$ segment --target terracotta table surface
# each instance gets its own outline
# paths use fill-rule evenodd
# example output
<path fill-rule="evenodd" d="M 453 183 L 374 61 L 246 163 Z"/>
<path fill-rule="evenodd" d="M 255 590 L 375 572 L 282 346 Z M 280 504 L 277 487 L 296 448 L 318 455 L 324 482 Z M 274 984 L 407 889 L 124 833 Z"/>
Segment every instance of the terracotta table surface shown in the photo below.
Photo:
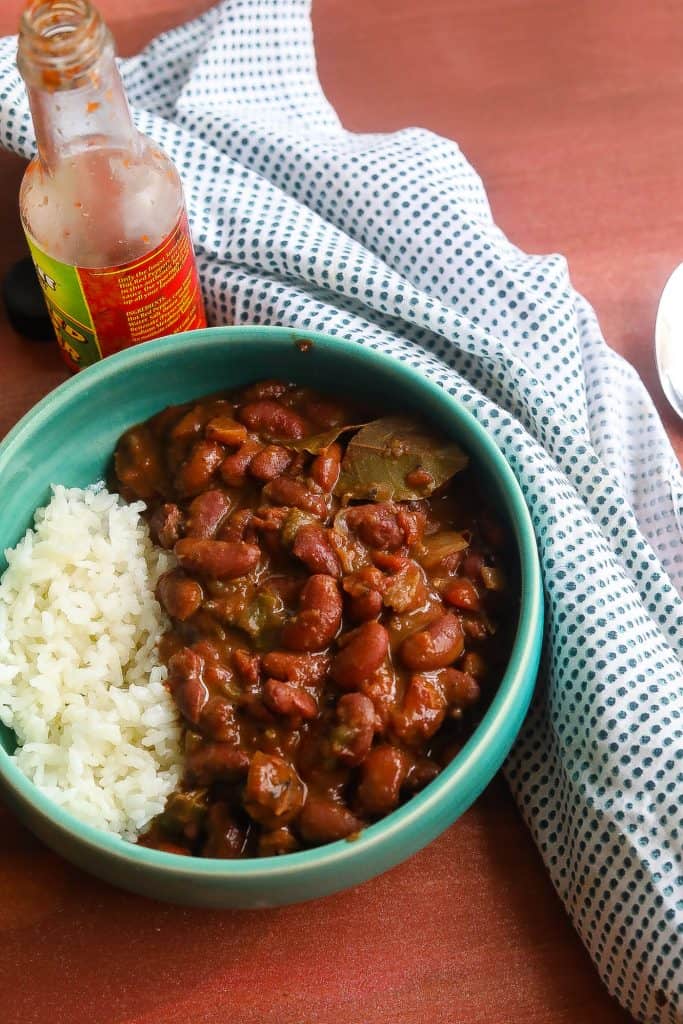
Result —
<path fill-rule="evenodd" d="M 259 912 L 205 912 L 175 908 L 129 896 L 84 875 L 51 854 L 0 807 L 0 949 L 1 1020 L 9 1024 L 296 1024 L 615 1024 L 629 1020 L 604 991 L 557 898 L 503 782 L 499 777 L 470 811 L 429 848 L 384 876 L 349 892 L 304 906 Z M 683 425 L 669 412 L 656 378 L 652 345 L 655 309 L 665 278 L 683 257 L 683 125 L 675 113 L 683 103 L 683 24 L 676 3 L 610 0 L 565 4 L 522 0 L 314 0 L 314 23 L 322 83 L 348 128 L 383 131 L 417 123 L 456 139 L 485 180 L 497 221 L 522 248 L 564 252 L 575 283 L 595 305 L 608 341 L 637 367 L 657 404 L 679 456 L 683 454 Z M 38 399 L 67 376 L 54 348 L 17 339 L 0 311 L 0 436 Z M 124 54 L 136 51 L 150 36 L 209 6 L 205 0 L 148 0 L 134 17 L 128 0 L 100 0 Z M 20 159 L 0 155 L 1 274 L 25 249 L 17 223 L 16 195 L 23 169 Z M 22 0 L 1 0 L 0 34 L 14 31 Z"/>

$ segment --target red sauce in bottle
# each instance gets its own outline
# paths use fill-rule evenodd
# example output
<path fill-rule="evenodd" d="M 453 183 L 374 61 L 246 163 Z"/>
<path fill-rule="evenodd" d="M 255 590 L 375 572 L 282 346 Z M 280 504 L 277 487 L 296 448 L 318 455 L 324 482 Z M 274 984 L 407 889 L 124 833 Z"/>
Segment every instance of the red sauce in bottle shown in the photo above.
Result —
<path fill-rule="evenodd" d="M 159 336 L 207 326 L 180 178 L 170 158 L 133 125 L 117 66 L 111 36 L 97 11 L 85 0 L 33 0 L 23 15 L 19 40 L 18 64 L 27 86 L 39 152 L 25 172 L 20 193 L 20 211 L 24 228 L 62 353 L 71 370 L 79 370 L 114 352 Z"/>

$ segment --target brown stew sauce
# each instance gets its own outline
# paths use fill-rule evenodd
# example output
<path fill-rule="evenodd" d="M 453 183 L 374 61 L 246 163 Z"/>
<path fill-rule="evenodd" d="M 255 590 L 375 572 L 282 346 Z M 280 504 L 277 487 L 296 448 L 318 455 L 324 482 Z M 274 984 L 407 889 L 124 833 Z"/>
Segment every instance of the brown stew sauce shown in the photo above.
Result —
<path fill-rule="evenodd" d="M 488 705 L 505 668 L 518 615 L 518 590 L 513 543 L 480 493 L 473 469 L 465 468 L 439 486 L 419 460 L 405 476 L 409 500 L 373 500 L 336 492 L 346 452 L 356 430 L 339 428 L 369 419 L 355 407 L 290 384 L 265 380 L 244 389 L 169 408 L 123 434 L 115 455 L 116 486 L 127 500 L 144 499 L 153 541 L 176 554 L 179 566 L 160 578 L 156 595 L 172 621 L 159 649 L 168 670 L 168 686 L 183 721 L 184 771 L 181 784 L 139 843 L 179 854 L 226 858 L 277 855 L 353 836 L 426 786 L 460 749 Z"/>

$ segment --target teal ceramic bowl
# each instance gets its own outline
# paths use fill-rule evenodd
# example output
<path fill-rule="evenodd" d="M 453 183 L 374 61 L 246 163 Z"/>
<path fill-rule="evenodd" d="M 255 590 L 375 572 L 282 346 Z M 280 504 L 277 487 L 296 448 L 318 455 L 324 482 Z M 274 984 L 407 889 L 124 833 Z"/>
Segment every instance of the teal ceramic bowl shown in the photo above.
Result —
<path fill-rule="evenodd" d="M 540 573 L 531 521 L 517 481 L 494 441 L 457 400 L 404 364 L 356 344 L 318 334 L 274 327 L 228 327 L 203 330 L 148 343 L 113 356 L 64 383 L 29 412 L 0 445 L 0 551 L 15 545 L 32 522 L 34 510 L 48 500 L 50 483 L 82 487 L 105 476 L 117 438 L 126 428 L 167 405 L 268 376 L 280 377 L 393 409 L 417 411 L 467 449 L 499 509 L 508 519 L 518 546 L 522 589 L 521 610 L 509 666 L 492 704 L 468 743 L 436 780 L 394 813 L 363 831 L 353 842 L 342 841 L 282 857 L 237 861 L 185 858 L 140 847 L 81 823 L 56 806 L 19 772 L 10 756 L 15 746 L 15 736 L 5 729 L 0 736 L 0 793 L 20 818 L 47 845 L 78 866 L 118 886 L 161 900 L 210 907 L 270 907 L 315 898 L 358 884 L 400 862 L 433 840 L 473 802 L 502 764 L 522 724 L 533 690 L 539 662 L 543 612 Z M 304 337 L 312 342 L 311 347 L 296 345 Z"/>

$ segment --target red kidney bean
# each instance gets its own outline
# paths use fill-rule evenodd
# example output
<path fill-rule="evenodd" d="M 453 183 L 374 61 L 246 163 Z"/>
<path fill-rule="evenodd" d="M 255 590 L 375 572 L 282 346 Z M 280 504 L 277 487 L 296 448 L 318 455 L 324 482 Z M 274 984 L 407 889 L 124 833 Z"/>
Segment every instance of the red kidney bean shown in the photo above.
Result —
<path fill-rule="evenodd" d="M 204 674 L 205 682 L 212 692 L 234 693 L 234 676 L 231 670 L 223 664 L 210 662 L 205 665 Z"/>
<path fill-rule="evenodd" d="M 364 543 L 371 547 L 390 551 L 399 548 L 404 542 L 404 534 L 399 524 L 395 507 L 388 503 L 357 506 L 349 509 L 346 515 L 346 521 Z"/>
<path fill-rule="evenodd" d="M 248 508 L 240 508 L 231 513 L 221 525 L 217 534 L 217 539 L 234 542 L 243 540 L 251 543 L 255 540 L 256 534 L 253 524 L 254 514 L 252 509 Z"/>
<path fill-rule="evenodd" d="M 290 477 L 281 476 L 270 482 L 263 488 L 263 496 L 268 500 L 280 505 L 297 508 L 310 513 L 320 518 L 324 518 L 328 512 L 324 496 L 310 491 L 305 484 Z"/>
<path fill-rule="evenodd" d="M 474 681 L 485 678 L 488 671 L 488 667 L 483 657 L 477 652 L 465 652 L 459 663 L 463 673 L 472 677 Z"/>
<path fill-rule="evenodd" d="M 355 621 L 363 621 L 375 618 L 380 614 L 383 605 L 382 592 L 385 582 L 385 576 L 377 568 L 366 566 L 359 570 L 344 577 L 342 586 L 348 597 L 347 606 L 350 618 Z"/>
<path fill-rule="evenodd" d="M 486 640 L 489 635 L 487 626 L 483 619 L 478 614 L 463 614 L 461 618 L 464 633 L 469 638 L 480 641 Z"/>
<path fill-rule="evenodd" d="M 244 389 L 242 393 L 244 400 L 248 402 L 259 401 L 265 399 L 276 399 L 281 397 L 288 391 L 288 385 L 281 381 L 274 379 L 268 379 L 253 384 Z"/>
<path fill-rule="evenodd" d="M 219 527 L 231 508 L 231 500 L 223 491 L 212 489 L 203 492 L 193 499 L 188 509 L 185 536 L 190 537 L 209 539 L 214 537 Z"/>
<path fill-rule="evenodd" d="M 479 684 L 471 673 L 448 667 L 443 674 L 443 684 L 449 703 L 462 707 L 468 707 L 476 704 L 480 696 Z"/>
<path fill-rule="evenodd" d="M 343 805 L 325 797 L 309 793 L 297 822 L 297 829 L 305 841 L 311 843 L 325 843 L 345 838 L 359 831 L 362 827 L 362 821 Z"/>
<path fill-rule="evenodd" d="M 237 745 L 240 739 L 240 735 L 233 704 L 221 697 L 216 696 L 209 699 L 202 711 L 198 721 L 199 728 L 202 734 L 210 739 L 221 742 L 227 742 Z"/>
<path fill-rule="evenodd" d="M 279 533 L 290 512 L 289 508 L 277 506 L 266 506 L 259 509 L 257 514 L 254 515 L 252 522 L 254 529 L 266 533 Z"/>
<path fill-rule="evenodd" d="M 259 680 L 261 665 L 261 658 L 257 655 L 244 649 L 239 648 L 234 650 L 232 658 L 235 671 L 242 681 L 248 685 L 252 686 L 256 686 Z"/>
<path fill-rule="evenodd" d="M 331 674 L 335 682 L 343 688 L 355 688 L 380 668 L 388 653 L 389 641 L 387 630 L 377 622 L 369 621 L 360 626 L 344 638 L 344 645 L 333 658 Z"/>
<path fill-rule="evenodd" d="M 266 653 L 263 657 L 263 669 L 271 677 L 293 683 L 299 687 L 305 687 L 320 688 L 329 670 L 330 660 L 327 655 L 306 653 L 302 654 L 285 651 L 273 651 Z"/>
<path fill-rule="evenodd" d="M 253 819 L 269 829 L 274 829 L 289 823 L 299 814 L 306 798 L 306 787 L 293 766 L 277 754 L 266 754 L 257 750 L 251 759 L 244 796 L 244 805 L 247 812 Z"/>
<path fill-rule="evenodd" d="M 439 765 L 429 757 L 412 754 L 409 754 L 410 762 L 407 774 L 404 783 L 404 790 L 412 794 L 422 789 L 428 784 L 436 778 L 440 770 Z"/>
<path fill-rule="evenodd" d="M 184 718 L 192 725 L 196 725 L 199 720 L 202 710 L 209 698 L 208 689 L 200 678 L 191 677 L 173 687 L 172 694 L 175 703 Z"/>
<path fill-rule="evenodd" d="M 172 570 L 161 575 L 158 580 L 155 592 L 158 601 L 171 617 L 183 621 L 191 617 L 200 607 L 203 599 L 203 592 L 199 583 L 195 580 L 187 577 L 181 572 L 177 570 Z"/>
<path fill-rule="evenodd" d="M 224 449 L 214 442 L 200 441 L 192 449 L 189 456 L 181 465 L 175 480 L 175 487 L 182 496 L 187 497 L 196 495 L 207 488 L 215 472 L 222 463 L 224 456 Z"/>
<path fill-rule="evenodd" d="M 386 578 L 383 573 L 373 566 L 365 566 L 355 572 L 350 573 L 344 577 L 343 584 L 343 590 L 352 597 L 363 596 L 370 591 L 382 591 Z"/>
<path fill-rule="evenodd" d="M 331 753 L 343 763 L 350 765 L 358 765 L 365 759 L 371 747 L 375 729 L 375 712 L 373 702 L 362 693 L 355 692 L 343 695 L 339 700 L 336 707 L 337 726 L 331 732 Z"/>
<path fill-rule="evenodd" d="M 298 612 L 282 629 L 282 642 L 285 647 L 298 651 L 319 651 L 328 646 L 339 631 L 342 614 L 342 600 L 335 580 L 331 576 L 317 574 L 310 577 L 301 592 Z"/>
<path fill-rule="evenodd" d="M 248 436 L 246 427 L 231 417 L 222 415 L 211 419 L 207 424 L 205 430 L 205 435 L 208 440 L 217 442 L 231 448 L 237 448 L 245 442 Z"/>
<path fill-rule="evenodd" d="M 197 723 L 202 711 L 209 699 L 209 693 L 203 678 L 204 663 L 202 658 L 189 648 L 182 648 L 168 660 L 168 687 L 175 703 L 184 718 L 193 725 Z"/>
<path fill-rule="evenodd" d="M 382 744 L 370 750 L 361 767 L 361 780 L 357 791 L 358 803 L 362 811 L 373 817 L 381 817 L 391 812 L 398 805 L 401 787 L 408 773 L 410 762 L 404 751 L 390 744 Z"/>
<path fill-rule="evenodd" d="M 458 617 L 450 613 L 446 613 L 433 621 L 423 629 L 409 635 L 400 646 L 400 657 L 404 664 L 411 669 L 427 671 L 445 667 L 459 657 L 464 648 L 464 635 L 462 626 Z"/>
<path fill-rule="evenodd" d="M 299 847 L 299 843 L 289 827 L 284 826 L 274 830 L 262 832 L 258 844 L 258 855 L 262 857 L 265 856 L 278 856 L 296 851 Z"/>
<path fill-rule="evenodd" d="M 481 610 L 481 601 L 477 589 L 471 580 L 465 577 L 459 577 L 451 580 L 443 592 L 443 598 L 449 604 L 462 610 L 477 612 Z"/>
<path fill-rule="evenodd" d="M 382 595 L 379 591 L 373 590 L 369 590 L 365 593 L 351 598 L 347 601 L 347 610 L 350 618 L 355 622 L 361 622 L 377 618 L 381 612 L 383 607 L 383 600 Z"/>
<path fill-rule="evenodd" d="M 272 678 L 268 678 L 265 683 L 263 689 L 263 700 L 267 708 L 276 714 L 284 716 L 299 722 L 314 719 L 318 714 L 318 709 L 316 701 L 306 690 L 289 682 Z"/>
<path fill-rule="evenodd" d="M 311 573 L 325 574 L 338 578 L 342 576 L 342 568 L 338 557 L 329 540 L 327 532 L 323 527 L 316 524 L 309 524 L 300 527 L 295 536 L 292 551 L 295 557 L 299 558 Z"/>
<path fill-rule="evenodd" d="M 412 562 L 406 555 L 398 553 L 388 553 L 377 550 L 372 552 L 372 558 L 374 563 L 377 568 L 381 569 L 384 573 L 395 574 L 402 570 L 406 565 Z M 382 582 L 386 584 L 386 578 Z"/>
<path fill-rule="evenodd" d="M 342 450 L 340 444 L 334 442 L 316 456 L 311 465 L 310 474 L 315 483 L 319 485 L 324 492 L 328 493 L 332 492 L 339 478 L 342 455 Z"/>
<path fill-rule="evenodd" d="M 183 538 L 175 544 L 174 551 L 182 567 L 189 571 L 221 579 L 230 579 L 242 576 L 252 570 L 258 563 L 261 553 L 258 546 L 244 543 L 190 538 Z"/>
<path fill-rule="evenodd" d="M 249 474 L 256 479 L 263 482 L 268 482 L 283 474 L 292 461 L 292 455 L 287 449 L 277 445 L 268 445 L 253 458 L 249 466 Z"/>
<path fill-rule="evenodd" d="M 397 520 L 404 534 L 404 543 L 410 547 L 420 541 L 424 533 L 427 521 L 428 515 L 427 511 L 420 508 L 413 509 L 402 505 L 398 505 L 397 510 Z"/>
<path fill-rule="evenodd" d="M 127 498 L 148 499 L 159 493 L 163 493 L 164 474 L 162 452 L 158 441 L 153 435 L 147 424 L 142 424 L 131 429 L 122 436 L 115 451 L 115 469 L 117 478 L 123 485 Z"/>
<path fill-rule="evenodd" d="M 241 407 L 238 414 L 240 420 L 249 430 L 266 436 L 293 440 L 303 438 L 306 432 L 306 422 L 298 413 L 276 400 L 270 399 L 261 399 L 247 404 Z"/>
<path fill-rule="evenodd" d="M 408 745 L 419 745 L 434 735 L 444 721 L 447 707 L 447 698 L 437 680 L 421 674 L 412 676 L 405 693 L 401 711 L 394 715 L 393 726 L 400 739 Z"/>
<path fill-rule="evenodd" d="M 202 638 L 191 646 L 191 652 L 201 658 L 205 667 L 209 664 L 213 663 L 215 664 L 221 662 L 221 652 L 218 646 L 212 641 L 206 638 Z"/>
<path fill-rule="evenodd" d="M 361 687 L 362 692 L 372 700 L 375 709 L 376 719 L 376 731 L 381 734 L 386 732 L 391 722 L 391 718 L 397 707 L 399 696 L 399 680 L 392 667 L 385 663 L 382 667 L 365 681 Z"/>
<path fill-rule="evenodd" d="M 244 484 L 249 466 L 256 455 L 263 450 L 263 446 L 255 440 L 248 439 L 237 450 L 226 457 L 222 462 L 220 468 L 220 476 L 228 486 L 239 487 Z"/>
<path fill-rule="evenodd" d="M 424 605 L 428 596 L 427 586 L 424 571 L 416 562 L 409 558 L 402 558 L 402 564 L 386 581 L 382 591 L 384 604 L 396 612 L 401 613 L 417 609 Z"/>
<path fill-rule="evenodd" d="M 249 767 L 249 757 L 245 751 L 229 743 L 206 742 L 185 753 L 185 780 L 188 785 L 207 786 L 219 781 L 234 782 L 246 774 Z"/>
<path fill-rule="evenodd" d="M 149 527 L 152 540 L 163 548 L 171 549 L 182 534 L 183 528 L 183 514 L 179 506 L 173 503 L 164 503 L 156 508 L 150 518 Z"/>
<path fill-rule="evenodd" d="M 237 824 L 228 804 L 223 802 L 214 802 L 209 807 L 206 819 L 207 836 L 202 849 L 202 857 L 208 857 L 226 859 L 234 859 L 243 856 L 247 841 L 247 829 Z"/>
<path fill-rule="evenodd" d="M 428 493 L 429 489 L 433 487 L 435 482 L 433 476 L 423 467 L 419 466 L 408 473 L 405 478 L 406 484 L 419 492 Z"/>

